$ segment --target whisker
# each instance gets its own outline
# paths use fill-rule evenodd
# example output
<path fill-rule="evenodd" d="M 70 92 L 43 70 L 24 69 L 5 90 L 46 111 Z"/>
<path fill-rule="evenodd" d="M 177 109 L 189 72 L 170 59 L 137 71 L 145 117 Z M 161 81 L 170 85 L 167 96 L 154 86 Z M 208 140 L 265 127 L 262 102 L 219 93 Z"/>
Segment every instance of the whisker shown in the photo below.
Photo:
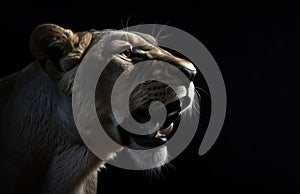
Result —
<path fill-rule="evenodd" d="M 203 89 L 199 87 L 195 87 L 196 91 L 199 92 L 198 90 L 199 90 L 204 93 L 208 96 L 210 96 L 210 94 L 206 91 Z M 199 93 L 198 92 L 198 94 L 199 94 Z"/>
<path fill-rule="evenodd" d="M 200 100 L 201 98 L 201 96 L 198 90 L 195 88 L 194 92 L 195 90 L 195 93 Z"/>
<path fill-rule="evenodd" d="M 198 113 L 199 115 L 200 111 L 201 113 L 199 105 L 193 105 L 192 109 L 192 113 L 195 114 Z M 196 115 L 194 115 L 194 116 L 195 116 Z"/>
<path fill-rule="evenodd" d="M 166 164 L 162 166 L 167 172 L 169 169 L 176 170 L 176 167 L 172 164 L 168 162 L 167 164 L 166 162 Z"/>
<path fill-rule="evenodd" d="M 125 29 L 124 28 L 123 18 L 121 18 L 121 22 L 120 26 L 121 24 L 121 29 Z"/>
<path fill-rule="evenodd" d="M 144 22 L 142 22 L 136 26 L 134 30 L 135 31 L 137 31 L 140 26 L 143 25 Z"/>
<path fill-rule="evenodd" d="M 154 38 L 154 33 L 156 26 L 157 22 L 156 21 L 152 28 L 151 34 Z"/>
<path fill-rule="evenodd" d="M 160 42 L 161 42 L 165 39 L 167 39 L 174 35 L 175 34 L 168 34 L 163 36 L 157 37 L 157 41 Z"/>
<path fill-rule="evenodd" d="M 200 110 L 201 108 L 199 104 L 199 101 L 194 100 L 192 105 L 194 110 L 198 112 L 199 114 L 200 112 Z M 195 90 L 195 92 L 199 100 L 201 101 L 201 96 L 197 90 Z"/>
<path fill-rule="evenodd" d="M 158 40 L 160 35 L 165 29 L 165 28 L 170 22 L 169 20 L 167 23 L 163 25 L 155 37 L 156 40 Z"/>
<path fill-rule="evenodd" d="M 129 15 L 129 16 L 126 21 L 126 27 L 128 33 L 129 21 L 131 19 L 132 15 L 133 14 Z"/>

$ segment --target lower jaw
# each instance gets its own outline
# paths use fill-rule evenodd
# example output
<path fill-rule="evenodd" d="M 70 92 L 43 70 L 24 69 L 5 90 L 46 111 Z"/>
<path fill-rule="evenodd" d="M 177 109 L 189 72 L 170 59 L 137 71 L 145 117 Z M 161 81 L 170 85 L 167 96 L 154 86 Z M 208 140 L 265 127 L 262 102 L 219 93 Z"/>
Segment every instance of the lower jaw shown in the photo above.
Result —
<path fill-rule="evenodd" d="M 154 148 L 161 146 L 167 142 L 166 138 L 158 138 L 160 139 L 155 138 L 151 138 L 147 139 L 142 137 L 133 136 L 132 138 L 134 142 L 140 146 L 145 149 Z"/>
<path fill-rule="evenodd" d="M 157 149 L 148 150 L 147 152 L 146 152 L 138 150 L 130 150 L 128 151 L 135 162 L 136 165 L 141 169 L 151 169 L 159 167 L 166 164 L 168 161 L 168 154 L 167 147 L 165 146 L 161 146 Z"/>

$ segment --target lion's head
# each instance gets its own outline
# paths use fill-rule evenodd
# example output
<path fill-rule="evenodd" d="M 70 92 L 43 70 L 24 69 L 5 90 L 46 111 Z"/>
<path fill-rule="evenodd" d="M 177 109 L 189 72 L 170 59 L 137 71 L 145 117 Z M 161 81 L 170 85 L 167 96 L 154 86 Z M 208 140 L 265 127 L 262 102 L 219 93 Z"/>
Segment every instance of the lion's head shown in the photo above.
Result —
<path fill-rule="evenodd" d="M 53 24 L 42 24 L 33 31 L 30 42 L 31 50 L 33 54 L 39 61 L 43 68 L 65 93 L 70 97 L 72 96 L 72 86 L 77 69 L 85 55 L 95 44 L 100 45 L 98 54 L 112 57 L 108 64 L 98 64 L 106 66 L 98 82 L 95 97 L 97 114 L 100 121 L 109 136 L 120 145 L 132 148 L 131 154 L 137 165 L 144 166 L 148 163 L 153 163 L 161 165 L 166 163 L 168 159 L 167 147 L 164 144 L 172 134 L 172 130 L 176 128 L 176 123 L 180 115 L 184 113 L 192 107 L 194 96 L 194 86 L 192 81 L 196 74 L 196 69 L 191 62 L 173 55 L 169 52 L 159 46 L 155 38 L 147 34 L 117 30 L 108 30 L 98 31 L 94 30 L 76 33 Z M 165 105 L 167 112 L 166 119 L 163 123 L 150 125 L 141 129 L 147 131 L 152 130 L 152 133 L 145 135 L 139 135 L 131 133 L 122 128 L 119 122 L 124 122 L 131 116 L 139 123 L 144 123 L 149 121 L 149 105 L 155 101 L 159 101 Z M 113 112 L 110 102 L 120 103 L 120 107 L 124 99 L 124 95 L 130 86 L 136 81 L 146 74 L 168 79 L 172 86 L 156 80 L 149 80 L 139 84 L 137 86 L 130 95 L 129 106 L 131 115 L 127 114 L 120 108 L 117 112 Z M 122 73 L 125 73 L 125 77 L 128 81 L 122 83 L 119 87 L 123 90 L 116 96 L 112 96 L 112 89 L 115 82 Z M 188 78 L 188 83 L 184 83 L 178 78 L 176 73 L 168 66 L 164 66 L 165 62 L 180 70 Z M 150 65 L 143 72 L 133 73 L 137 63 L 149 61 Z M 156 151 L 151 154 L 143 154 L 134 151 L 134 149 L 140 150 L 152 148 L 160 146 L 159 151 Z M 119 105 L 114 104 L 116 108 Z"/>

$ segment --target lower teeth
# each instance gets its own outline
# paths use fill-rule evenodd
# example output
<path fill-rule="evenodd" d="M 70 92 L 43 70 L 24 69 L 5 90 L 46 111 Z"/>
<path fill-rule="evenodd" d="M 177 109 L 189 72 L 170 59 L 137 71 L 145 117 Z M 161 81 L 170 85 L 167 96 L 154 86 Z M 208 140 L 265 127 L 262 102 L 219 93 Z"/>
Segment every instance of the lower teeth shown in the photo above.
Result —
<path fill-rule="evenodd" d="M 166 136 L 166 134 L 161 134 L 158 130 L 155 136 L 155 138 L 167 137 Z"/>

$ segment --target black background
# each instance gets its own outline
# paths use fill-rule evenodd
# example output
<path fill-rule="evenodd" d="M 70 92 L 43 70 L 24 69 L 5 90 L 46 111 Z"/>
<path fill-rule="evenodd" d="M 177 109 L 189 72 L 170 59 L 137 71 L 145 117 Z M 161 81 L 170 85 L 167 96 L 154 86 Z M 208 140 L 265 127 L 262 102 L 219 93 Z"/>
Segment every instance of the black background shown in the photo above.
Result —
<path fill-rule="evenodd" d="M 9 3 L 1 1 L 1 77 L 18 70 L 30 63 L 33 59 L 29 51 L 28 42 L 31 31 L 38 25 L 42 23 L 55 23 L 75 31 L 110 28 L 121 29 L 129 17 L 128 26 L 143 23 L 167 24 L 181 29 L 193 35 L 205 45 L 214 57 L 220 68 L 225 81 L 228 97 L 228 106 L 225 124 L 217 142 L 209 152 L 202 157 L 197 154 L 205 126 L 205 118 L 199 127 L 199 131 L 191 144 L 186 150 L 159 173 L 154 173 L 123 170 L 107 165 L 107 169 L 102 171 L 99 176 L 99 187 L 100 193 L 112 193 L 118 191 L 134 193 L 164 193 L 172 191 L 205 193 L 218 192 L 227 192 L 252 193 L 260 191 L 265 192 L 300 192 L 300 161 L 299 156 L 300 140 L 300 128 L 296 125 L 299 118 L 299 75 L 298 68 L 299 64 L 300 7 L 294 4 L 290 5 L 233 4 L 199 5 L 181 2 L 173 2 L 171 6 L 161 5 L 162 2 L 153 2 L 141 1 L 137 2 L 127 1 L 113 3 L 109 5 L 102 3 L 83 1 L 79 3 L 72 2 L 64 3 L 52 1 L 48 3 L 29 3 L 22 5 L 13 1 Z M 198 82 L 198 87 L 205 87 L 203 83 Z"/>

